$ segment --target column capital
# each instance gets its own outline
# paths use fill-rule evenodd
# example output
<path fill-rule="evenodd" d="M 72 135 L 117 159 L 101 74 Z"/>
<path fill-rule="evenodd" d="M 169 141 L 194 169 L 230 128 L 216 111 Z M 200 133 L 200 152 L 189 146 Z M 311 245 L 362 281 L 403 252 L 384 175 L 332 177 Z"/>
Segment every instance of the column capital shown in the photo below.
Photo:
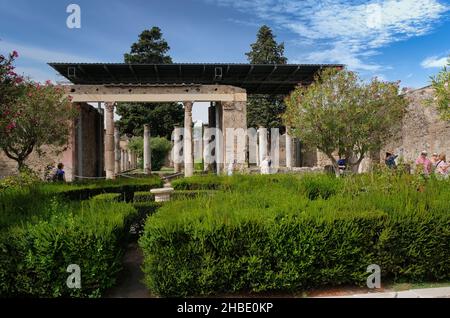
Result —
<path fill-rule="evenodd" d="M 115 104 L 114 102 L 105 102 L 105 107 L 106 111 L 111 112 L 115 111 L 114 110 Z"/>
<path fill-rule="evenodd" d="M 224 101 L 220 104 L 222 104 L 223 110 L 233 110 L 237 107 L 235 107 L 235 103 L 233 102 Z"/>
<path fill-rule="evenodd" d="M 183 103 L 185 110 L 185 112 L 192 112 L 193 104 L 193 102 L 191 101 L 184 101 Z"/>

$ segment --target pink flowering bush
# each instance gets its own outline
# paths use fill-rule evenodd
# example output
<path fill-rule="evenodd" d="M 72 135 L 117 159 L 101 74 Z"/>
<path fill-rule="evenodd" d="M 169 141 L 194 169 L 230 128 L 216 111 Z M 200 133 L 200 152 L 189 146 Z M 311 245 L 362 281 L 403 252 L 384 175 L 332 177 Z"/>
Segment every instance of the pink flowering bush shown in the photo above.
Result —
<path fill-rule="evenodd" d="M 19 170 L 24 168 L 27 157 L 34 151 L 40 152 L 43 145 L 52 145 L 58 148 L 66 145 L 71 123 L 77 114 L 76 109 L 72 107 L 69 97 L 67 97 L 62 89 L 55 87 L 49 80 L 44 85 L 25 79 L 15 73 L 13 63 L 19 54 L 14 50 L 8 57 L 0 56 L 0 147 L 10 159 L 17 161 Z"/>

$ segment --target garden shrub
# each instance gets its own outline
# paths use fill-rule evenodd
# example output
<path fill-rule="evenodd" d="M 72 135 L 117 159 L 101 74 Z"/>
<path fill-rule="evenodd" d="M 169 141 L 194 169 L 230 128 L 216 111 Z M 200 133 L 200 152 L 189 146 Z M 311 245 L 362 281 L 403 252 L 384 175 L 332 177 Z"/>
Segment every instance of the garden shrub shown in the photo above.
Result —
<path fill-rule="evenodd" d="M 134 195 L 133 201 L 134 203 L 139 202 L 145 202 L 154 201 L 154 195 L 148 191 L 137 191 L 139 192 L 135 192 Z"/>
<path fill-rule="evenodd" d="M 219 191 L 213 196 L 202 196 L 189 200 L 177 200 L 167 203 L 147 220 L 140 244 L 144 252 L 144 272 L 147 285 L 153 293 L 165 296 L 190 296 L 229 293 L 278 291 L 295 291 L 323 286 L 349 285 L 366 285 L 368 264 L 376 264 L 381 267 L 383 279 L 417 281 L 437 281 L 450 279 L 450 236 L 450 201 L 450 182 L 429 180 L 419 192 L 415 177 L 398 175 L 386 176 L 365 175 L 338 179 L 326 176 L 239 176 L 215 178 L 215 187 L 221 188 L 225 179 L 226 191 Z M 183 188 L 206 187 L 195 177 L 177 183 Z"/>
<path fill-rule="evenodd" d="M 104 194 L 100 194 L 93 197 L 92 198 L 91 200 L 95 201 L 110 202 L 117 202 L 124 201 L 122 194 L 118 193 L 102 193 Z"/>
<path fill-rule="evenodd" d="M 186 178 L 177 179 L 171 182 L 172 186 L 175 190 L 216 190 L 224 187 L 224 184 L 226 184 L 226 180 L 229 179 L 228 177 L 212 175 L 205 175 L 203 176 L 194 176 Z"/>
<path fill-rule="evenodd" d="M 53 297 L 65 296 L 82 297 L 97 297 L 114 284 L 116 274 L 120 270 L 124 244 L 129 231 L 129 227 L 137 211 L 131 206 L 125 203 L 105 202 L 98 200 L 92 200 L 79 203 L 64 204 L 54 200 L 49 206 L 49 217 L 22 224 L 16 224 L 0 231 L 0 296 L 20 296 Z M 70 289 L 65 285 L 69 274 L 66 270 L 69 264 L 78 264 L 81 269 L 81 289 Z"/>
<path fill-rule="evenodd" d="M 141 191 L 148 191 L 153 188 L 159 188 L 163 186 L 162 180 L 156 176 L 141 178 L 127 178 L 112 180 L 104 180 L 93 182 L 79 182 L 68 184 L 47 184 L 41 185 L 42 188 L 59 194 L 70 200 L 85 200 L 102 193 L 121 193 L 125 201 L 129 202 L 133 200 L 134 192 Z"/>

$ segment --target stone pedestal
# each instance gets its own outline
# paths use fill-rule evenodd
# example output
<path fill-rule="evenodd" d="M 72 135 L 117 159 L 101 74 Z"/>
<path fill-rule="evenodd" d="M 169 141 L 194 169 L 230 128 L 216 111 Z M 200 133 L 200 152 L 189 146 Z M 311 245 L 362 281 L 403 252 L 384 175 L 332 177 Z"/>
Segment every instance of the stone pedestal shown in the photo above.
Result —
<path fill-rule="evenodd" d="M 154 194 L 155 198 L 155 202 L 163 202 L 170 201 L 170 199 L 171 193 L 175 190 L 172 188 L 160 188 L 158 189 L 153 189 L 149 191 L 153 194 Z"/>

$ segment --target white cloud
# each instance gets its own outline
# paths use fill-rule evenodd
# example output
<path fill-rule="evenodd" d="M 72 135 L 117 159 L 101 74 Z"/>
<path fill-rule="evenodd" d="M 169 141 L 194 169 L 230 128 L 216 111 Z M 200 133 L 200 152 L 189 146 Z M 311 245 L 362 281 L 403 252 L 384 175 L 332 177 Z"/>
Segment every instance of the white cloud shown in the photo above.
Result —
<path fill-rule="evenodd" d="M 346 64 L 351 68 L 360 70 L 375 71 L 383 67 L 366 61 L 369 56 L 376 54 L 378 49 L 391 43 L 426 34 L 432 30 L 434 26 L 439 20 L 450 8 L 439 0 L 372 0 L 368 1 L 356 0 L 328 0 L 324 1 L 308 0 L 301 1 L 291 0 L 278 1 L 274 0 L 205 0 L 223 6 L 231 6 L 243 12 L 256 15 L 264 23 L 270 23 L 291 31 L 297 35 L 299 43 L 314 41 L 318 47 L 315 51 L 301 54 L 297 59 L 317 63 L 333 63 L 338 62 Z"/>
<path fill-rule="evenodd" d="M 97 62 L 97 60 L 67 53 L 63 52 L 59 52 L 54 50 L 46 49 L 39 47 L 6 41 L 0 40 L 0 53 L 7 54 L 15 50 L 19 53 L 19 57 L 39 62 L 47 63 L 48 62 Z"/>
<path fill-rule="evenodd" d="M 421 63 L 421 66 L 424 68 L 440 68 L 446 65 L 447 65 L 448 57 L 441 57 L 441 58 L 434 56 L 424 59 Z"/>

